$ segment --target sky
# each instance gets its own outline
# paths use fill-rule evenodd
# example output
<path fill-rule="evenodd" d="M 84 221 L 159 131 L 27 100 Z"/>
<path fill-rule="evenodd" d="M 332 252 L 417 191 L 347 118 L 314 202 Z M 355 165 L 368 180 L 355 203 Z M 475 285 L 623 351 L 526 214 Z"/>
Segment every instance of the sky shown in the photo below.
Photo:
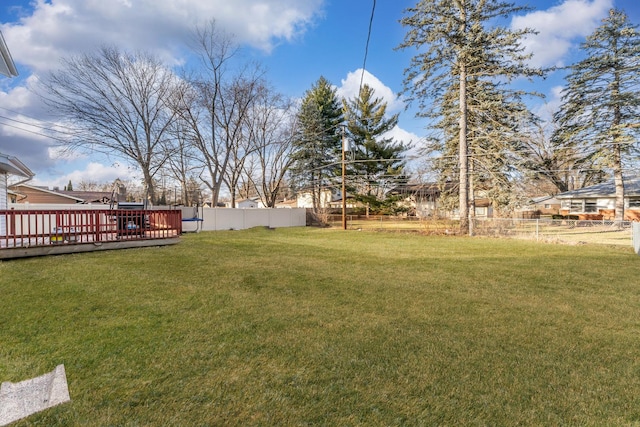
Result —
<path fill-rule="evenodd" d="M 194 28 L 215 19 L 217 25 L 234 35 L 246 57 L 262 63 L 274 88 L 291 98 L 301 98 L 322 75 L 333 84 L 341 97 L 352 98 L 357 94 L 361 79 L 375 89 L 375 95 L 387 101 L 389 114 L 400 113 L 399 125 L 393 132 L 395 139 L 417 145 L 429 133 L 428 124 L 416 117 L 415 107 L 405 103 L 401 94 L 404 69 L 408 66 L 412 52 L 394 49 L 403 41 L 406 30 L 399 22 L 406 8 L 414 6 L 418 0 L 52 0 L 2 0 L 0 7 L 0 28 L 20 75 L 14 78 L 0 77 L 0 152 L 18 158 L 36 174 L 32 184 L 63 188 L 70 181 L 77 187 L 79 182 L 109 183 L 117 179 L 140 180 L 138 169 L 121 158 L 93 153 L 65 153 L 60 150 L 58 141 L 49 137 L 59 125 L 33 90 L 39 78 L 59 66 L 61 59 L 75 54 L 94 51 L 103 45 L 115 45 L 126 51 L 145 50 L 162 58 L 168 66 L 178 68 L 189 64 L 188 40 Z M 523 41 L 532 54 L 531 65 L 546 67 L 570 65 L 580 58 L 579 44 L 602 22 L 612 7 L 624 10 L 634 24 L 640 24 L 640 0 L 512 0 L 518 5 L 527 5 L 534 10 L 510 18 L 505 24 L 512 28 L 535 28 L 539 33 Z M 545 100 L 532 100 L 530 107 L 543 116 L 558 107 L 564 71 L 555 71 L 544 79 L 520 83 L 524 88 L 545 94 Z"/>

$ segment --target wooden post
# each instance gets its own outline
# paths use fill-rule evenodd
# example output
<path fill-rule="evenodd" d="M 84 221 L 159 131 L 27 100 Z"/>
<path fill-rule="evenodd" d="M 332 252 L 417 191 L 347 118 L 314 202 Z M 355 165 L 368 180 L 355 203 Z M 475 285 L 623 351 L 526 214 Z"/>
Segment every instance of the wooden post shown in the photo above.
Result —
<path fill-rule="evenodd" d="M 342 135 L 342 226 L 343 230 L 347 230 L 346 207 L 346 185 L 345 178 L 346 174 L 345 151 L 346 139 L 344 130 L 343 128 Z"/>

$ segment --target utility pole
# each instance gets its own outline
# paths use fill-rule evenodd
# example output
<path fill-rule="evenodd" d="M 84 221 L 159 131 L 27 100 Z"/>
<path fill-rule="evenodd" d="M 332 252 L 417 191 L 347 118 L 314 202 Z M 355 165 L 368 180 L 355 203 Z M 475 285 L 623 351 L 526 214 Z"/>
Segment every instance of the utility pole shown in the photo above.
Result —
<path fill-rule="evenodd" d="M 345 154 L 347 141 L 343 127 L 342 134 L 342 226 L 343 230 L 347 230 L 346 207 L 346 183 L 345 179 L 346 175 L 346 171 Z"/>

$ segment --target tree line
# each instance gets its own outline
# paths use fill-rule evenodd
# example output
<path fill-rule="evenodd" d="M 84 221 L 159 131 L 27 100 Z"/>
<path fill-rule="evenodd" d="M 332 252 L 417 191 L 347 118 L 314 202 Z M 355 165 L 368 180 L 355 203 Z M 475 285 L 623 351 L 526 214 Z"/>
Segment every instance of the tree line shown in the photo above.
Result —
<path fill-rule="evenodd" d="M 624 219 L 624 170 L 637 162 L 640 67 L 640 39 L 637 29 L 623 11 L 614 9 L 580 47 L 585 59 L 567 67 L 567 83 L 562 92 L 562 103 L 549 128 L 527 108 L 525 97 L 537 95 L 514 89 L 513 80 L 544 77 L 550 70 L 530 67 L 522 39 L 535 33 L 534 29 L 513 30 L 498 24 L 506 18 L 531 9 L 500 0 L 422 0 L 414 7 L 407 9 L 402 23 L 408 30 L 400 49 L 413 49 L 417 51 L 405 73 L 404 88 L 409 100 L 417 102 L 421 115 L 433 121 L 432 128 L 438 131 L 425 148 L 433 157 L 433 165 L 441 179 L 455 182 L 462 233 L 470 233 L 474 211 L 474 191 L 482 188 L 497 208 L 510 206 L 518 186 L 530 179 L 535 182 L 544 180 L 552 185 L 551 193 L 596 183 L 613 174 L 616 186 L 616 221 Z"/>
<path fill-rule="evenodd" d="M 229 192 L 232 208 L 240 197 L 256 196 L 271 208 L 286 191 L 303 190 L 318 194 L 321 188 L 332 185 L 341 146 L 341 131 L 356 136 L 352 152 L 360 159 L 367 158 L 371 163 L 386 162 L 388 155 L 399 156 L 404 149 L 403 145 L 381 136 L 395 125 L 397 117 L 385 118 L 386 104 L 374 96 L 373 89 L 365 85 L 358 100 L 339 100 L 334 87 L 322 76 L 307 93 L 301 103 L 283 96 L 269 83 L 260 64 L 242 61 L 239 49 L 230 35 L 220 30 L 212 20 L 208 25 L 196 28 L 190 47 L 199 62 L 196 68 L 175 73 L 148 52 L 125 52 L 113 46 L 102 47 L 96 52 L 64 58 L 60 69 L 49 74 L 42 82 L 42 98 L 73 130 L 66 142 L 68 149 L 88 149 L 125 158 L 141 170 L 147 198 L 154 203 L 166 201 L 166 179 L 179 184 L 181 202 L 193 205 L 193 186 L 203 186 L 211 195 L 211 203 L 216 206 L 223 191 Z M 387 169 L 376 171 L 370 167 L 366 180 L 372 187 L 380 174 L 382 180 L 391 181 L 393 177 Z M 398 165 L 403 161 L 399 158 L 387 166 Z M 371 197 L 371 191 L 363 191 L 363 197 Z M 399 174 L 403 168 L 395 166 L 394 173 Z"/>
<path fill-rule="evenodd" d="M 114 47 L 104 47 L 94 53 L 64 59 L 62 68 L 43 79 L 43 99 L 75 129 L 67 144 L 71 148 L 90 148 L 125 157 L 140 168 L 149 197 L 156 202 L 158 178 L 167 174 L 179 184 L 185 196 L 196 182 L 208 189 L 215 205 L 224 189 L 230 194 L 232 206 L 238 197 L 257 194 L 266 206 L 274 206 L 278 198 L 288 191 L 309 191 L 315 208 L 321 206 L 322 189 L 340 182 L 341 154 L 348 142 L 347 193 L 368 208 L 379 210 L 389 203 L 388 190 L 413 179 L 406 166 L 409 146 L 387 137 L 398 121 L 398 115 L 388 115 L 386 102 L 376 97 L 372 88 L 364 84 L 353 99 L 339 99 L 335 88 L 321 76 L 298 102 L 282 95 L 269 83 L 260 64 L 242 61 L 238 45 L 212 22 L 195 30 L 190 50 L 200 66 L 176 74 L 147 52 L 125 53 Z M 553 194 L 597 183 L 612 176 L 616 185 L 616 220 L 624 216 L 624 172 L 637 162 L 640 97 L 640 39 L 637 28 L 622 11 L 614 9 L 580 47 L 585 59 L 566 67 L 567 75 L 560 108 L 549 123 L 529 111 L 527 100 L 540 94 L 515 88 L 514 82 L 524 78 L 534 82 L 553 70 L 531 67 L 522 40 L 536 33 L 534 29 L 514 30 L 501 25 L 510 16 L 530 9 L 499 0 L 422 0 L 406 10 L 400 23 L 408 30 L 398 49 L 415 52 L 405 71 L 403 93 L 408 103 L 415 103 L 431 134 L 419 153 L 429 174 L 450 188 L 449 204 L 459 212 L 462 232 L 469 233 L 478 191 L 490 199 L 497 211 L 512 209 L 526 184 Z"/>

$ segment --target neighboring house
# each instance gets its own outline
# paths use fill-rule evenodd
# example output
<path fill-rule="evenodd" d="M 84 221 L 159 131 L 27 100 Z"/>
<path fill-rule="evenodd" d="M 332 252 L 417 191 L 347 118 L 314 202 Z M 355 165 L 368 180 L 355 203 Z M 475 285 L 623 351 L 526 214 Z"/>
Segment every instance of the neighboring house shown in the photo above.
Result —
<path fill-rule="evenodd" d="M 242 209 L 246 209 L 265 208 L 265 206 L 261 200 L 257 197 L 253 198 L 249 198 L 238 200 L 236 202 L 236 208 Z"/>
<path fill-rule="evenodd" d="M 341 197 L 340 193 L 338 190 L 330 188 L 325 188 L 321 190 L 320 197 L 320 202 L 318 208 L 324 209 L 330 207 L 331 202 L 340 197 Z M 296 202 L 298 208 L 313 208 L 313 203 L 312 192 L 309 190 L 300 190 L 296 195 Z"/>
<path fill-rule="evenodd" d="M 608 219 L 610 220 L 615 218 L 615 186 L 613 180 L 576 190 L 561 193 L 555 196 L 561 203 L 560 213 L 564 215 L 575 215 L 582 219 Z M 624 184 L 625 186 L 625 211 L 624 220 L 640 221 L 640 177 L 633 178 L 625 178 Z"/>
<path fill-rule="evenodd" d="M 276 208 L 296 208 L 297 206 L 297 201 L 298 200 L 294 199 L 289 200 L 285 199 L 285 200 L 278 202 L 276 202 L 275 207 Z"/>
<path fill-rule="evenodd" d="M 112 201 L 112 192 L 98 191 L 68 191 L 50 190 L 45 187 L 36 186 L 25 184 L 11 185 L 11 190 L 17 194 L 16 199 L 16 203 L 68 204 L 110 204 Z"/>
<path fill-rule="evenodd" d="M 8 210 L 9 196 L 13 201 L 13 193 L 8 188 L 8 177 L 11 175 L 16 176 L 24 182 L 32 179 L 35 174 L 20 161 L 17 158 L 5 155 L 0 153 L 0 210 Z M 7 232 L 6 215 L 0 215 L 0 236 L 5 236 Z"/>
<path fill-rule="evenodd" d="M 434 183 L 426 183 L 422 184 L 406 184 L 395 187 L 388 193 L 402 197 L 400 204 L 407 207 L 413 211 L 417 217 L 422 218 L 436 216 L 451 216 L 452 212 L 446 212 L 438 205 L 443 191 L 450 191 L 454 189 L 454 185 L 449 183 L 444 184 Z"/>
<path fill-rule="evenodd" d="M 0 153 L 0 210 L 7 209 L 8 205 L 9 197 L 13 200 L 16 195 L 14 191 L 9 189 L 8 177 L 11 175 L 16 176 L 20 179 L 21 184 L 30 180 L 36 175 L 20 161 L 14 157 L 5 155 Z"/>
<path fill-rule="evenodd" d="M 475 218 L 481 219 L 488 218 L 493 218 L 493 205 L 491 200 L 487 198 L 477 198 L 474 200 L 475 212 Z"/>
<path fill-rule="evenodd" d="M 345 204 L 347 209 L 352 209 L 358 207 L 362 207 L 362 204 L 356 201 L 354 196 L 347 194 L 346 202 Z M 342 209 L 342 198 L 340 194 L 336 194 L 332 200 L 328 205 L 333 209 Z"/>
<path fill-rule="evenodd" d="M 515 216 L 519 218 L 530 219 L 536 219 L 542 216 L 549 216 L 559 214 L 561 205 L 561 201 L 555 196 L 547 195 L 545 196 L 533 197 L 520 209 L 515 212 Z"/>

